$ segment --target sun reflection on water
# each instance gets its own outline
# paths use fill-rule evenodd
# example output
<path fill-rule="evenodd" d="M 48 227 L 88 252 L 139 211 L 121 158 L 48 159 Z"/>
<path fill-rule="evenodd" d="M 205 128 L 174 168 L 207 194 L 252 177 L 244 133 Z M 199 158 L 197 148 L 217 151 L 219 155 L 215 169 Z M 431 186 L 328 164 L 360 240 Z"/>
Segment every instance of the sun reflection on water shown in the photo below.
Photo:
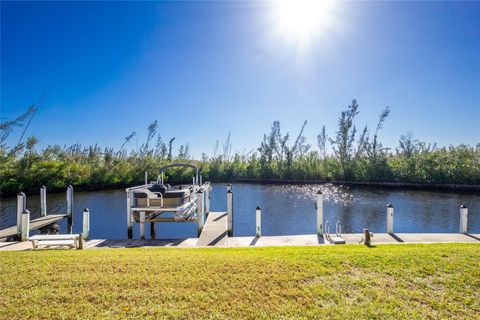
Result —
<path fill-rule="evenodd" d="M 324 197 L 324 201 L 345 206 L 352 205 L 354 201 L 358 201 L 361 199 L 356 199 L 348 186 L 329 184 L 317 185 L 275 185 L 267 187 L 273 192 L 282 194 L 286 198 L 300 200 L 315 201 L 317 192 L 320 190 Z"/>

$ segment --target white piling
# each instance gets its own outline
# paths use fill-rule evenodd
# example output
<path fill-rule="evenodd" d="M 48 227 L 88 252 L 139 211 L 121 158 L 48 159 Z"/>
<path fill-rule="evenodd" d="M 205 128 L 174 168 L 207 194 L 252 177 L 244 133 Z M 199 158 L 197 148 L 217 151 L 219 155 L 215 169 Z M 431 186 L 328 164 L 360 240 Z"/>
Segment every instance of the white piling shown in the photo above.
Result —
<path fill-rule="evenodd" d="M 141 211 L 140 214 L 140 237 L 143 241 L 145 238 L 145 211 Z"/>
<path fill-rule="evenodd" d="M 205 221 L 204 218 L 203 199 L 203 192 L 200 190 L 198 190 L 197 195 L 196 201 L 197 209 L 197 213 L 198 231 L 198 235 L 199 237 L 203 229 Z"/>
<path fill-rule="evenodd" d="M 148 173 L 149 172 L 145 171 L 145 175 L 144 180 L 145 178 L 145 185 L 149 184 L 148 183 Z"/>
<path fill-rule="evenodd" d="M 72 234 L 73 232 L 73 188 L 70 184 L 67 189 L 67 215 L 68 215 L 67 219 L 67 223 L 68 233 Z"/>
<path fill-rule="evenodd" d="M 316 203 L 317 223 L 317 235 L 323 235 L 324 231 L 323 216 L 323 195 L 321 191 L 319 190 L 316 195 Z"/>
<path fill-rule="evenodd" d="M 227 192 L 227 226 L 228 236 L 233 236 L 233 193 L 231 189 L 231 187 Z"/>
<path fill-rule="evenodd" d="M 87 208 L 86 207 L 83 211 L 83 234 L 82 232 L 83 239 L 88 239 L 89 237 L 90 222 L 89 215 L 89 209 Z"/>
<path fill-rule="evenodd" d="M 256 211 L 256 237 L 261 237 L 261 210 L 259 206 L 257 206 Z"/>
<path fill-rule="evenodd" d="M 127 192 L 127 237 L 128 239 L 132 239 L 133 235 L 132 222 L 132 214 L 131 207 L 133 199 L 132 198 L 132 192 Z"/>
<path fill-rule="evenodd" d="M 204 185 L 203 184 L 203 179 L 201 174 L 199 177 L 200 182 L 199 183 L 200 186 Z"/>
<path fill-rule="evenodd" d="M 207 185 L 205 197 L 205 213 L 208 215 L 210 211 L 210 197 L 211 187 L 210 182 L 206 181 Z"/>
<path fill-rule="evenodd" d="M 40 202 L 41 212 L 41 216 L 45 216 L 47 215 L 46 200 L 46 187 L 44 186 L 42 186 L 40 190 Z"/>
<path fill-rule="evenodd" d="M 29 236 L 30 218 L 30 211 L 26 209 L 25 209 L 22 214 L 21 217 L 21 241 L 28 241 Z"/>
<path fill-rule="evenodd" d="M 388 234 L 392 234 L 394 233 L 393 230 L 394 212 L 394 208 L 392 204 L 388 204 L 387 207 L 387 232 Z"/>
<path fill-rule="evenodd" d="M 26 209 L 26 195 L 22 192 L 20 192 L 17 196 L 17 235 L 19 239 L 21 237 L 22 227 L 22 214 Z"/>
<path fill-rule="evenodd" d="M 463 203 L 460 208 L 460 220 L 459 233 L 463 233 L 465 234 L 467 233 L 468 225 L 468 208 Z"/>

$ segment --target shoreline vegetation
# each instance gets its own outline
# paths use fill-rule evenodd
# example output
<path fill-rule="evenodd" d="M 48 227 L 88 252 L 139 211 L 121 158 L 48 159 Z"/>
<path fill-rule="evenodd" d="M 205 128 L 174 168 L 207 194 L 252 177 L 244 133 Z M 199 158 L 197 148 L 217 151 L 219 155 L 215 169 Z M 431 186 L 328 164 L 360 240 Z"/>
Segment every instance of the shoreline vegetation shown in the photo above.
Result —
<path fill-rule="evenodd" d="M 477 319 L 480 311 L 480 269 L 478 263 L 480 256 L 480 246 L 476 244 L 403 244 L 399 245 L 380 245 L 369 248 L 363 245 L 292 247 L 238 248 L 147 248 L 72 250 L 49 250 L 10 252 L 0 252 L 0 282 L 2 286 L 2 298 L 0 302 L 0 319 L 34 318 L 63 319 L 158 319 L 162 318 L 175 319 L 325 319 Z"/>
<path fill-rule="evenodd" d="M 190 153 L 189 143 L 174 147 L 175 136 L 164 141 L 158 130 L 157 120 L 149 124 L 144 142 L 129 151 L 125 147 L 132 146 L 134 136 L 138 140 L 137 132 L 133 132 L 126 137 L 120 149 L 102 148 L 97 145 L 83 146 L 76 144 L 69 146 L 49 145 L 42 150 L 37 150 L 38 139 L 34 136 L 27 137 L 27 130 L 37 111 L 36 105 L 32 105 L 25 113 L 12 120 L 6 120 L 0 123 L 0 194 L 4 197 L 16 195 L 20 191 L 36 194 L 43 184 L 52 192 L 64 190 L 70 184 L 78 190 L 98 190 L 135 185 L 144 181 L 144 171 L 148 172 L 151 181 L 156 179 L 159 168 L 169 163 L 180 162 L 190 163 L 199 167 L 205 181 L 222 182 L 285 183 L 330 183 L 357 186 L 438 190 L 480 191 L 480 143 L 473 147 L 463 144 L 456 146 L 441 147 L 415 139 L 411 132 L 401 135 L 396 148 L 385 148 L 378 138 L 391 111 L 388 107 L 379 115 L 377 123 L 372 129 L 366 126 L 358 132 L 354 120 L 359 111 L 358 102 L 354 100 L 339 117 L 336 131 L 331 138 L 327 135 L 325 126 L 321 127 L 315 146 L 308 144 L 303 132 L 308 122 L 305 121 L 296 137 L 281 133 L 280 121 L 274 121 L 270 129 L 260 141 L 259 147 L 250 151 L 233 152 L 230 133 L 221 146 L 218 140 L 215 145 L 213 155 L 202 154 L 199 160 L 194 160 Z M 173 169 L 168 172 L 166 182 L 191 182 L 191 172 Z M 8 138 L 13 131 L 21 127 L 20 138 L 15 145 L 8 145 Z"/>

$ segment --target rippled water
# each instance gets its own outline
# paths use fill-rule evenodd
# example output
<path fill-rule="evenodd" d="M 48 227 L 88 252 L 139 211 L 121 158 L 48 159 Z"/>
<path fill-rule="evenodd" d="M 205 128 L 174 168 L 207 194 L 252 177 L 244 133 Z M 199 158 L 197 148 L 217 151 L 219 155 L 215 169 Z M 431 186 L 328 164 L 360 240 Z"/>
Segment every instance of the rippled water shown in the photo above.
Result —
<path fill-rule="evenodd" d="M 343 233 L 361 232 L 364 227 L 374 232 L 386 232 L 386 205 L 391 202 L 395 208 L 394 231 L 399 233 L 404 232 L 458 232 L 459 224 L 459 208 L 462 203 L 469 207 L 468 227 L 469 233 L 480 233 L 480 195 L 463 193 L 362 188 L 335 186 L 330 184 L 318 185 L 266 185 L 237 183 L 233 185 L 234 197 L 234 236 L 255 235 L 255 209 L 258 204 L 262 209 L 262 235 L 279 235 L 312 234 L 316 232 L 316 215 L 314 203 L 316 192 L 320 189 L 324 195 L 324 219 L 334 223 L 341 220 Z M 87 206 L 91 213 L 91 238 L 126 239 L 127 222 L 126 215 L 126 194 L 123 189 L 92 192 L 74 192 L 74 232 L 81 232 L 81 211 Z M 196 223 L 157 223 L 157 238 L 183 238 L 196 236 Z M 16 198 L 1 199 L 0 230 L 14 224 L 16 217 Z M 226 211 L 226 184 L 214 184 L 211 201 L 211 211 Z M 47 209 L 49 213 L 64 213 L 66 209 L 65 194 L 47 194 Z M 27 196 L 27 207 L 32 213 L 32 218 L 39 216 L 39 196 Z M 134 223 L 134 237 L 138 238 L 138 225 Z M 66 230 L 66 221 L 61 222 L 62 233 Z"/>

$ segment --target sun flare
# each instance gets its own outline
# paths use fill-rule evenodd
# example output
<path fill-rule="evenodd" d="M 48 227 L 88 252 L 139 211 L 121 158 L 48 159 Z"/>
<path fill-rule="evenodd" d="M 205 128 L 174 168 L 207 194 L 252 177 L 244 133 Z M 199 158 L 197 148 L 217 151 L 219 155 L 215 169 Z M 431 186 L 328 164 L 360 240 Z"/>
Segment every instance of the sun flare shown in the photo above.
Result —
<path fill-rule="evenodd" d="M 275 18 L 279 32 L 284 35 L 292 38 L 298 41 L 306 41 L 316 36 L 325 26 L 329 24 L 333 1 L 325 0 L 278 0 L 274 2 L 274 9 Z"/>

